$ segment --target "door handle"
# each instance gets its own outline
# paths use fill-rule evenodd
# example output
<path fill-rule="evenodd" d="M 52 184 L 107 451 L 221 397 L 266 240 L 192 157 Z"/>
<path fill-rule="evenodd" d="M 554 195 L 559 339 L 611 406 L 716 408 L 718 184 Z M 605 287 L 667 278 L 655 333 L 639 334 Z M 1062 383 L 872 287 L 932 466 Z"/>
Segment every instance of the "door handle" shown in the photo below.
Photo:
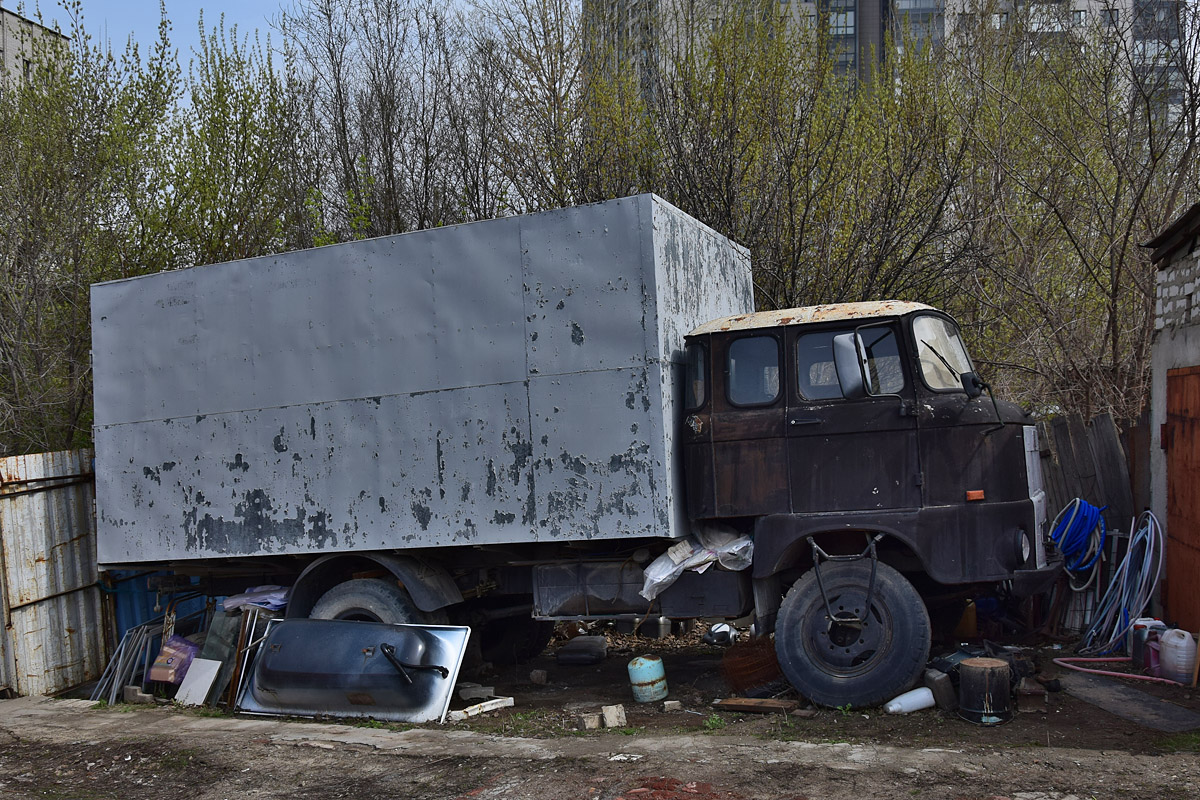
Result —
<path fill-rule="evenodd" d="M 794 426 L 805 425 L 820 424 L 823 420 L 819 418 L 798 417 L 789 419 L 789 425 Z"/>

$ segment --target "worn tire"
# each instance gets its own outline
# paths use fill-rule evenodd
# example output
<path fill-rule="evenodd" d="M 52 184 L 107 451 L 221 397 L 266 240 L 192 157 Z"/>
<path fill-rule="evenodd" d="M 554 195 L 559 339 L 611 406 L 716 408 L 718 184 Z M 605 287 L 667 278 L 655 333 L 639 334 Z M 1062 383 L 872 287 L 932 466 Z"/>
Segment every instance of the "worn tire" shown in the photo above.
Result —
<path fill-rule="evenodd" d="M 870 614 L 862 630 L 829 622 L 814 569 L 807 572 L 789 590 L 778 612 L 775 634 L 776 653 L 784 674 L 798 691 L 818 705 L 864 707 L 878 705 L 909 689 L 921 674 L 930 653 L 931 626 L 924 603 L 912 584 L 887 564 L 878 563 Z M 835 617 L 841 612 L 858 616 L 866 600 L 871 568 L 870 561 L 826 562 L 819 569 Z"/>
<path fill-rule="evenodd" d="M 406 590 L 394 582 L 380 579 L 354 579 L 336 585 L 324 593 L 310 611 L 309 618 L 373 621 L 393 624 L 398 623 L 427 624 L 431 622 L 430 616 L 417 608 Z"/>
<path fill-rule="evenodd" d="M 552 637 L 555 627 L 555 623 L 528 617 L 513 617 L 489 621 L 482 626 L 480 643 L 483 660 L 497 664 L 510 665 L 524 662 L 542 653 Z"/>

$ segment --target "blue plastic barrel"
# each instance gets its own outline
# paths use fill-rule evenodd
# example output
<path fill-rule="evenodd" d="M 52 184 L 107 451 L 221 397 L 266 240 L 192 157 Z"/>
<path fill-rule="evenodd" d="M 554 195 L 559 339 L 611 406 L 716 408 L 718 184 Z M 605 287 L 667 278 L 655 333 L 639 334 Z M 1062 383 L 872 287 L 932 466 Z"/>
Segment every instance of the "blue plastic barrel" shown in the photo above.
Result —
<path fill-rule="evenodd" d="M 668 689 L 664 668 L 661 658 L 654 656 L 639 656 L 630 661 L 628 665 L 628 671 L 635 701 L 643 703 L 661 700 L 667 697 Z"/>

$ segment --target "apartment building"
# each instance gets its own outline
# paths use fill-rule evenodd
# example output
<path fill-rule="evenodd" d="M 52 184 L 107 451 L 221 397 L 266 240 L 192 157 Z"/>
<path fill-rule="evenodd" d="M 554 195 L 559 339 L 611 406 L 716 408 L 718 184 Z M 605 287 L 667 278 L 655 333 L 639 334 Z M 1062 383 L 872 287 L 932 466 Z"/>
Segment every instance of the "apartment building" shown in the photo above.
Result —
<path fill-rule="evenodd" d="M 29 80 L 36 70 L 38 43 L 67 42 L 67 38 L 60 33 L 6 8 L 0 8 L 0 85 L 8 85 L 17 80 Z"/>
<path fill-rule="evenodd" d="M 961 25 L 983 25 L 1002 28 L 1019 24 L 1033 37 L 1052 37 L 1081 32 L 1092 26 L 1104 33 L 1123 38 L 1146 69 L 1164 69 L 1166 50 L 1179 45 L 1179 11 L 1188 0 L 766 0 L 751 7 L 755 12 L 770 13 L 774 10 L 797 25 L 823 25 L 826 41 L 842 72 L 864 78 L 883 55 L 889 33 L 898 36 L 907 30 L 910 46 L 941 46 Z M 735 4 L 718 0 L 583 0 L 584 17 L 597 25 L 611 58 L 635 59 L 643 76 L 652 74 L 657 38 L 681 30 L 700 31 L 707 20 L 714 23 Z"/>

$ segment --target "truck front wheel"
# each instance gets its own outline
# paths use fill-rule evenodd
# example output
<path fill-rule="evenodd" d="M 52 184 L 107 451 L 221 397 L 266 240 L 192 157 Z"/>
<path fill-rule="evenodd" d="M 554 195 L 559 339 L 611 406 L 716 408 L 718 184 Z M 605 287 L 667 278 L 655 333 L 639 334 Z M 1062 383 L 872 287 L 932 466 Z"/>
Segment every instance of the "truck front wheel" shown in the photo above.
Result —
<path fill-rule="evenodd" d="M 369 621 L 388 623 L 435 624 L 441 620 L 432 618 L 443 614 L 427 614 L 417 608 L 406 590 L 393 581 L 373 579 L 353 579 L 336 585 L 324 593 L 312 608 L 309 618 Z"/>
<path fill-rule="evenodd" d="M 892 567 L 878 562 L 870 608 L 866 608 L 871 562 L 862 560 L 851 562 L 826 562 L 819 567 L 833 620 L 829 618 L 814 569 L 807 572 L 789 590 L 778 613 L 774 640 L 779 662 L 786 677 L 798 691 L 818 705 L 865 707 L 879 704 L 912 687 L 926 664 L 930 647 L 930 620 L 920 596 L 911 584 Z"/>

